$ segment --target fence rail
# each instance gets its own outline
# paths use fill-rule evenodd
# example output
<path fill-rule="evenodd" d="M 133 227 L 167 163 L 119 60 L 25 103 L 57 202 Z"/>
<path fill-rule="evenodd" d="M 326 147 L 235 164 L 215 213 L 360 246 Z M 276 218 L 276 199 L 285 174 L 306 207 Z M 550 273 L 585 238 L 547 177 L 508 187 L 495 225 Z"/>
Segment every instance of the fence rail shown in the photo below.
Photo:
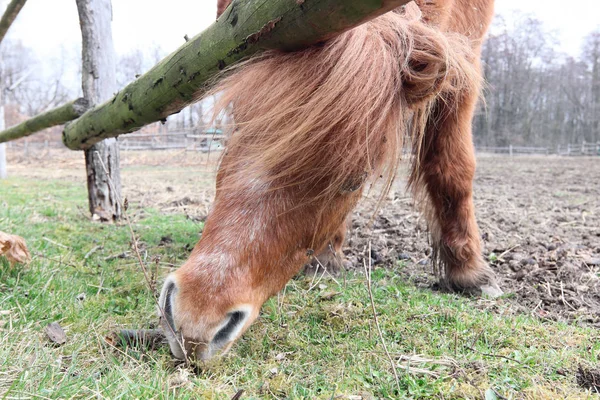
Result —
<path fill-rule="evenodd" d="M 588 143 L 584 142 L 581 144 L 569 144 L 565 146 L 558 146 L 557 151 L 557 155 L 570 156 L 600 156 L 600 142 L 594 143 Z"/>
<path fill-rule="evenodd" d="M 476 146 L 476 151 L 480 153 L 502 154 L 506 154 L 511 156 L 516 155 L 549 155 L 553 154 L 563 156 L 600 156 L 600 142 L 596 143 L 585 143 L 575 144 L 560 145 L 554 150 L 548 147 L 515 146 L 510 145 L 502 147 L 486 146 Z"/>
<path fill-rule="evenodd" d="M 480 146 L 476 146 L 476 150 L 479 152 L 498 154 L 502 154 L 515 155 L 521 154 L 526 155 L 526 154 L 533 155 L 537 154 L 546 155 L 550 154 L 549 148 L 545 147 L 532 147 L 514 146 L 510 145 L 505 147 Z"/>
<path fill-rule="evenodd" d="M 205 133 L 211 131 L 191 130 L 182 131 L 155 133 L 134 133 L 118 137 L 119 146 L 122 151 L 147 151 L 170 150 L 182 150 L 204 152 L 220 151 L 225 147 L 227 135 L 210 133 Z M 571 156 L 600 156 L 600 142 L 594 143 L 570 144 L 558 146 L 554 149 L 547 147 L 521 146 L 475 146 L 476 153 L 482 153 L 515 156 L 522 155 L 548 155 Z M 65 149 L 64 143 L 52 140 L 39 141 L 21 140 L 7 143 L 7 149 L 11 152 L 22 151 L 24 155 L 28 155 L 30 151 L 37 151 L 49 149 Z M 411 149 L 407 148 L 404 152 L 409 155 Z"/>
<path fill-rule="evenodd" d="M 181 149 L 204 152 L 217 151 L 223 149 L 225 142 L 225 137 L 221 134 L 212 134 L 188 132 L 171 132 L 173 133 L 155 134 L 132 134 L 118 138 L 120 149 L 124 151 L 137 150 L 168 150 Z"/>

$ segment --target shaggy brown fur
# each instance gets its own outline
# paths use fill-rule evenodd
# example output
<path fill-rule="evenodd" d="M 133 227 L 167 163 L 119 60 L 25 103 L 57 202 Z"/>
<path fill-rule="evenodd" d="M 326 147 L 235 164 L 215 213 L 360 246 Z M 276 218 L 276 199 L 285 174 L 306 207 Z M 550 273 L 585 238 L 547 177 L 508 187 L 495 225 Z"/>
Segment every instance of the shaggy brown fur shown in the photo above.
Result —
<path fill-rule="evenodd" d="M 204 228 L 203 236 L 187 262 L 167 280 L 160 302 L 168 311 L 167 320 L 201 358 L 211 357 L 214 349 L 226 349 L 252 323 L 264 301 L 277 292 L 312 256 L 323 250 L 338 231 L 360 197 L 367 178 L 382 176 L 388 188 L 395 174 L 409 124 L 416 155 L 410 185 L 423 197 L 435 249 L 444 267 L 446 283 L 459 288 L 492 284 L 493 276 L 482 259 L 471 199 L 471 183 L 475 164 L 470 135 L 470 122 L 481 84 L 477 61 L 479 41 L 489 22 L 477 13 L 491 14 L 492 0 L 478 1 L 424 0 L 418 4 L 424 12 L 425 23 L 415 2 L 358 27 L 320 45 L 292 53 L 268 52 L 230 70 L 213 91 L 220 93 L 216 113 L 232 104 L 236 130 L 230 139 L 219 169 L 215 202 Z M 243 309 L 242 326 L 228 337 L 227 346 L 221 343 L 225 334 L 219 330 L 229 326 L 237 309 Z M 474 39 L 464 30 L 467 22 L 480 30 Z M 182 355 L 181 346 L 170 340 L 174 354 Z M 228 2 L 218 3 L 221 11 Z"/>

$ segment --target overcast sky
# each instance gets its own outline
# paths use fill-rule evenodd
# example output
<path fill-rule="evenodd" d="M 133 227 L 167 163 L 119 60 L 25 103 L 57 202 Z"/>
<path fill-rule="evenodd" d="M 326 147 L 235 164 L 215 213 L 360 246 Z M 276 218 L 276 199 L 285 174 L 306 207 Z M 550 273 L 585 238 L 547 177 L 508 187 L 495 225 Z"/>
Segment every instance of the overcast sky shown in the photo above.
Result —
<path fill-rule="evenodd" d="M 213 22 L 216 11 L 216 0 L 113 0 L 113 35 L 117 54 L 125 54 L 136 49 L 148 51 L 158 45 L 168 53 L 174 50 L 184 42 L 183 35 L 194 36 Z M 9 38 L 21 40 L 25 46 L 33 48 L 39 56 L 53 64 L 69 57 L 76 59 L 80 40 L 80 34 L 75 0 L 28 0 L 20 15 L 8 34 Z M 547 28 L 556 31 L 562 50 L 572 55 L 578 55 L 583 37 L 592 30 L 600 27 L 600 0 L 581 0 L 570 2 L 555 0 L 496 0 L 496 11 L 510 20 L 513 10 L 519 10 L 533 14 L 543 21 Z M 8 1 L 0 0 L 2 11 Z"/>

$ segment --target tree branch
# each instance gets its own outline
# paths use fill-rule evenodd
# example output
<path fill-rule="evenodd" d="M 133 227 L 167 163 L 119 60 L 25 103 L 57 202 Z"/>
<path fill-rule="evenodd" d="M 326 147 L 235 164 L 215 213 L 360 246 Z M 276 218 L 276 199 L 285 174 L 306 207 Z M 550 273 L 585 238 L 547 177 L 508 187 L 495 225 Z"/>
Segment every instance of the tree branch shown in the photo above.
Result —
<path fill-rule="evenodd" d="M 53 126 L 60 125 L 77 118 L 85 113 L 88 102 L 81 98 L 74 101 L 48 111 L 30 119 L 22 123 L 0 132 L 0 143 L 6 142 L 28 136 L 39 131 Z"/>
<path fill-rule="evenodd" d="M 8 30 L 14 21 L 26 2 L 26 0 L 13 0 L 8 5 L 5 12 L 0 20 L 0 43 L 2 42 Z"/>
<path fill-rule="evenodd" d="M 212 26 L 189 41 L 138 79 L 127 86 L 107 102 L 90 110 L 77 120 L 65 126 L 63 141 L 69 149 L 86 149 L 103 139 L 134 131 L 147 124 L 164 119 L 196 101 L 202 96 L 210 82 L 225 68 L 256 53 L 269 49 L 290 50 L 302 48 L 329 38 L 409 2 L 409 0 L 308 0 L 304 1 L 282 0 L 236 0 Z"/>

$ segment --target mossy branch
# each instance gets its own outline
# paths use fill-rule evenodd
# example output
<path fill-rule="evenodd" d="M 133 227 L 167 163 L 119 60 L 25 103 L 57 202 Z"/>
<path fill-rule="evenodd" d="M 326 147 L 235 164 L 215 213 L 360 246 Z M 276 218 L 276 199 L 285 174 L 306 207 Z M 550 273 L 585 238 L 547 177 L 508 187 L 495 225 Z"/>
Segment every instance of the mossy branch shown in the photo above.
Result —
<path fill-rule="evenodd" d="M 164 119 L 198 100 L 223 69 L 253 54 L 270 49 L 291 50 L 305 47 L 329 38 L 409 2 L 408 0 L 235 0 L 213 25 L 189 41 L 141 77 L 124 88 L 109 101 L 90 110 L 77 120 L 66 125 L 63 134 L 64 144 L 71 149 L 86 149 L 103 139 L 134 131 L 147 124 Z"/>
<path fill-rule="evenodd" d="M 12 0 L 8 5 L 5 12 L 0 20 L 0 43 L 3 40 L 8 30 L 14 21 L 26 2 L 26 0 Z"/>
<path fill-rule="evenodd" d="M 0 132 L 0 143 L 6 142 L 28 136 L 39 131 L 53 126 L 60 125 L 73 120 L 84 114 L 88 107 L 87 102 L 82 98 L 76 100 L 46 112 L 27 120 L 22 123 Z"/>

